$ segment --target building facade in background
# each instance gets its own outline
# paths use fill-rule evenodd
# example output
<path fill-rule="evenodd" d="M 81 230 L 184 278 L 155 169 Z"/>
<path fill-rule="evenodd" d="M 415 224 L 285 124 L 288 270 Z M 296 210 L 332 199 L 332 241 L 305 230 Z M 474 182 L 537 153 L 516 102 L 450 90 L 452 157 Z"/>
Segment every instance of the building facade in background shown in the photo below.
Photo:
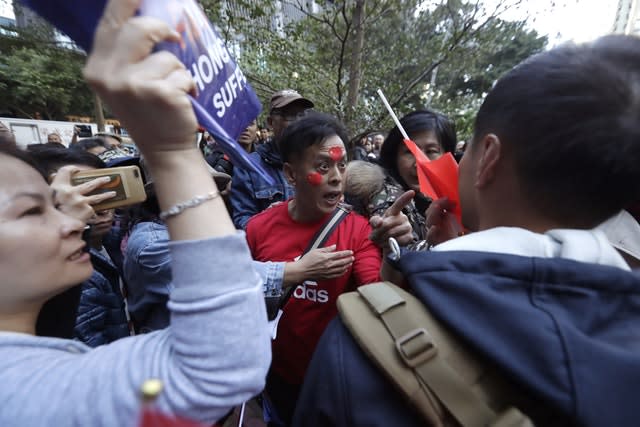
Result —
<path fill-rule="evenodd" d="M 308 14 L 313 14 L 317 13 L 321 10 L 319 5 L 314 0 L 280 0 L 273 3 L 274 9 L 266 16 L 259 18 L 261 26 L 267 25 L 275 32 L 281 34 L 284 27 L 303 18 Z M 238 18 L 243 19 L 249 19 L 250 14 L 245 8 L 237 2 L 232 0 L 228 0 L 221 3 L 223 13 L 229 13 Z M 250 0 L 249 3 L 255 6 L 262 6 L 263 2 L 256 0 Z"/>
<path fill-rule="evenodd" d="M 619 0 L 613 30 L 614 33 L 636 35 L 640 35 L 640 0 Z"/>

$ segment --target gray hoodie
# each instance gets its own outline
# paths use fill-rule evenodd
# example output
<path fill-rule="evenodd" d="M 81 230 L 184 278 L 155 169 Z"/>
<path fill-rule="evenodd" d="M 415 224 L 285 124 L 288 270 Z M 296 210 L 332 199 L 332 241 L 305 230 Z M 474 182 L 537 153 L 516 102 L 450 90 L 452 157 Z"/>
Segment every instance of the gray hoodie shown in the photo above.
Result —
<path fill-rule="evenodd" d="M 81 343 L 64 339 L 38 337 L 19 333 L 0 332 L 0 426 L 114 426 L 123 427 L 136 426 L 141 406 L 139 397 L 141 384 L 147 379 L 158 378 L 164 383 L 164 390 L 155 404 L 159 410 L 172 413 L 208 424 L 214 423 L 232 407 L 240 404 L 260 392 L 271 360 L 270 341 L 261 282 L 251 266 L 251 259 L 243 232 L 232 236 L 198 241 L 183 241 L 170 243 L 175 289 L 170 296 L 171 326 L 163 330 L 124 339 L 93 349 Z"/>

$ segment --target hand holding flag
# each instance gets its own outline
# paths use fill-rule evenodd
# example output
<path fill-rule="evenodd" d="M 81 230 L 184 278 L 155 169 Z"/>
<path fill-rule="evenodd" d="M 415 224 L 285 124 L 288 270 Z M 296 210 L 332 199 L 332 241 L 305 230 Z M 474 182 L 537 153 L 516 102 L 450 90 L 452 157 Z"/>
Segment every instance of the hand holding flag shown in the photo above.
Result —
<path fill-rule="evenodd" d="M 451 153 L 447 153 L 435 160 L 430 160 L 417 146 L 409 137 L 388 102 L 382 91 L 378 89 L 377 93 L 392 117 L 396 125 L 403 136 L 405 145 L 409 149 L 416 159 L 416 165 L 420 191 L 434 200 L 444 197 L 448 198 L 454 208 L 453 212 L 459 221 L 461 217 L 458 188 L 458 165 Z"/>

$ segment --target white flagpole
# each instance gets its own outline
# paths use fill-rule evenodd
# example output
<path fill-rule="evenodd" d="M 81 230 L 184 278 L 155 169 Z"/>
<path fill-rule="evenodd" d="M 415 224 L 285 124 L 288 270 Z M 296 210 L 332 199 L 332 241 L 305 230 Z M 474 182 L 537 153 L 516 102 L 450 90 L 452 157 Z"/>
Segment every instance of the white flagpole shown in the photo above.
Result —
<path fill-rule="evenodd" d="M 401 124 L 398 118 L 391 107 L 381 89 L 378 89 L 377 92 L 392 118 L 401 133 L 403 137 L 403 138 L 408 140 L 410 139 Z"/>

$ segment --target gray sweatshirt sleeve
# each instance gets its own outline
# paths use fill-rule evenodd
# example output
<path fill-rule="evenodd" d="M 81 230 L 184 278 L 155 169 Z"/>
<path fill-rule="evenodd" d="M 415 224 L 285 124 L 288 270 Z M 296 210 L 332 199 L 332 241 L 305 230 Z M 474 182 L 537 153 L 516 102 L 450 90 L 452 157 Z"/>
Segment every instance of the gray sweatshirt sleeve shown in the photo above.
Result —
<path fill-rule="evenodd" d="M 232 236 L 198 241 L 187 241 L 170 243 L 175 288 L 170 297 L 171 326 L 164 330 L 128 338 L 91 350 L 83 345 L 66 340 L 55 340 L 55 345 L 44 345 L 46 338 L 30 338 L 40 345 L 20 349 L 12 363 L 13 374 L 6 372 L 0 376 L 13 381 L 17 395 L 8 394 L 11 407 L 5 414 L 22 420 L 19 425 L 135 426 L 140 412 L 140 386 L 146 379 L 157 378 L 163 382 L 164 390 L 155 403 L 157 409 L 211 425 L 231 408 L 261 392 L 271 359 L 270 344 L 261 280 L 252 268 L 250 255 L 243 232 Z"/>

